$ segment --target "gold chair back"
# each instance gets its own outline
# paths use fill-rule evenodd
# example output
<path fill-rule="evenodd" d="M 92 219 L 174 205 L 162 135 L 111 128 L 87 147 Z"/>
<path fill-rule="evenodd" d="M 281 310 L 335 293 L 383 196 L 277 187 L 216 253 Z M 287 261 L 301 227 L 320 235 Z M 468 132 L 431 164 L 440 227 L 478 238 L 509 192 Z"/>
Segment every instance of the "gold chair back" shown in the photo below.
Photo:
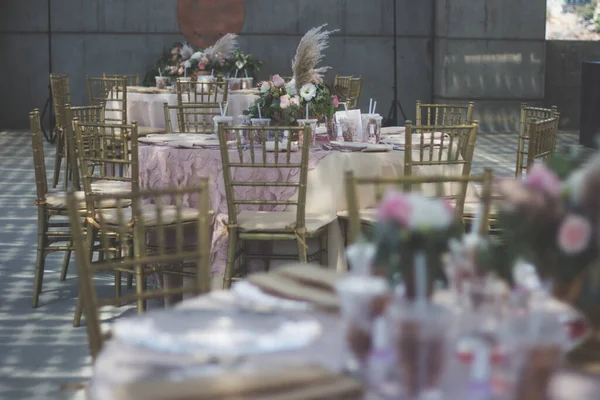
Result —
<path fill-rule="evenodd" d="M 541 120 L 531 120 L 528 125 L 528 130 L 524 140 L 520 139 L 519 143 L 518 162 L 516 173 L 516 177 L 519 178 L 532 167 L 536 160 L 545 160 L 555 151 L 558 129 L 559 119 L 559 115 L 557 112 L 552 118 Z"/>
<path fill-rule="evenodd" d="M 218 133 L 219 137 L 228 210 L 229 224 L 237 225 L 238 205 L 254 206 L 264 211 L 269 211 L 277 206 L 296 207 L 296 220 L 294 225 L 289 231 L 301 230 L 305 228 L 306 185 L 307 179 L 311 129 L 298 127 L 227 127 L 220 124 Z M 275 182 L 271 181 L 239 180 L 235 179 L 232 171 L 260 169 L 300 170 L 298 181 L 291 181 Z M 293 187 L 298 189 L 297 199 L 285 200 L 251 199 L 240 198 L 236 192 L 236 188 L 247 188 L 250 187 Z M 300 150 L 300 158 L 293 158 L 294 150 L 292 146 L 292 140 L 285 139 L 285 143 L 280 143 L 287 133 L 289 138 L 303 136 L 303 143 Z M 270 134 L 275 141 L 273 151 L 266 151 Z M 234 151 L 230 151 L 230 146 L 234 147 Z"/>
<path fill-rule="evenodd" d="M 375 195 L 377 203 L 381 201 L 386 191 L 392 187 L 399 188 L 404 191 L 411 191 L 414 185 L 436 184 L 436 198 L 446 198 L 443 187 L 447 184 L 458 183 L 465 187 L 471 183 L 478 183 L 482 185 L 482 190 L 479 197 L 481 206 L 481 219 L 478 223 L 477 231 L 481 234 L 487 234 L 489 227 L 489 219 L 491 208 L 493 175 L 491 169 L 486 169 L 482 175 L 463 175 L 447 176 L 439 175 L 417 176 L 379 177 L 364 178 L 360 177 L 355 177 L 353 171 L 346 171 L 345 176 L 345 186 L 348 209 L 349 231 L 349 242 L 354 243 L 359 237 L 362 231 L 361 226 L 360 207 L 358 199 L 359 190 L 359 186 L 375 185 Z M 462 210 L 457 202 L 455 210 L 458 216 L 462 218 Z"/>
<path fill-rule="evenodd" d="M 95 218 L 95 212 L 94 203 L 90 197 L 94 192 L 92 188 L 94 182 L 102 181 L 122 190 L 135 192 L 139 191 L 138 135 L 136 122 L 131 125 L 119 125 L 103 123 L 82 123 L 74 119 L 78 161 L 80 165 L 81 177 L 85 194 L 88 217 Z"/>
<path fill-rule="evenodd" d="M 122 78 L 126 79 L 128 87 L 129 86 L 140 86 L 140 79 L 139 74 L 108 74 L 104 73 L 103 76 L 105 78 Z"/>
<path fill-rule="evenodd" d="M 105 123 L 104 116 L 104 105 L 93 106 L 84 106 L 72 107 L 68 103 L 65 110 L 67 123 L 65 129 L 65 136 L 72 173 L 73 188 L 76 190 L 81 190 L 81 184 L 80 167 L 78 161 L 74 122 L 76 118 L 81 123 L 96 123 L 101 124 Z M 84 148 L 87 153 L 93 144 L 84 139 Z"/>
<path fill-rule="evenodd" d="M 455 166 L 462 169 L 461 176 L 470 176 L 470 174 L 478 129 L 478 125 L 476 121 L 468 125 L 446 126 L 413 126 L 411 122 L 406 122 L 404 175 L 412 176 L 414 167 L 438 166 L 442 167 Z M 457 213 L 462 216 L 467 192 L 467 185 L 463 185 L 462 189 L 456 197 L 456 205 Z M 405 190 L 410 190 L 409 185 Z"/>
<path fill-rule="evenodd" d="M 125 125 L 127 122 L 127 79 L 122 77 L 110 78 L 96 78 L 87 76 L 87 81 L 89 101 L 89 105 L 104 105 L 105 111 L 105 122 L 115 124 L 120 124 Z"/>
<path fill-rule="evenodd" d="M 213 105 L 200 103 L 194 103 L 172 106 L 164 102 L 164 111 L 167 133 L 173 133 L 173 124 L 171 116 L 175 113 L 177 120 L 177 126 L 178 132 L 206 134 L 210 134 L 214 133 L 214 128 L 213 117 L 220 115 L 220 110 Z"/>
<path fill-rule="evenodd" d="M 224 107 L 227 102 L 228 94 L 228 82 L 190 82 L 179 79 L 177 81 L 177 91 L 178 105 L 191 104 L 199 104 L 197 103 L 212 105 L 218 110 L 219 108 L 219 103 Z"/>
<path fill-rule="evenodd" d="M 66 124 L 65 105 L 71 103 L 70 82 L 69 76 L 64 74 L 58 74 L 52 73 L 50 76 L 50 80 L 52 95 L 53 105 L 56 121 L 57 128 L 64 129 Z"/>
<path fill-rule="evenodd" d="M 46 195 L 48 191 L 46 168 L 43 144 L 43 139 L 40 121 L 40 114 L 38 109 L 34 109 L 34 111 L 29 113 L 30 129 L 32 136 L 32 147 L 33 153 L 36 188 L 36 204 L 43 204 L 46 199 Z"/>
<path fill-rule="evenodd" d="M 452 104 L 422 104 L 420 100 L 417 100 L 416 109 L 416 126 L 427 125 L 447 126 L 460 125 L 465 125 L 473 123 L 474 102 L 470 102 L 466 105 Z"/>
<path fill-rule="evenodd" d="M 80 284 L 80 294 L 87 320 L 87 328 L 92 358 L 97 356 L 104 342 L 104 336 L 101 329 L 100 308 L 104 306 L 113 306 L 176 295 L 191 294 L 198 295 L 210 291 L 210 229 L 208 179 L 204 177 L 198 186 L 122 193 L 89 194 L 89 201 L 99 208 L 108 202 L 117 206 L 111 211 L 98 213 L 95 234 L 84 235 L 78 210 L 79 202 L 74 193 L 69 193 L 68 200 L 69 217 L 75 245 Z M 134 294 L 117 295 L 108 299 L 100 299 L 94 287 L 94 275 L 104 272 L 124 272 L 136 275 L 136 290 Z M 168 275 L 193 276 L 194 280 L 184 280 L 184 286 L 168 289 L 148 289 L 145 282 L 145 271 L 148 267 Z M 90 254 L 94 238 L 105 257 L 93 262 Z M 197 209 L 184 208 L 184 202 L 190 198 L 195 198 L 199 205 Z M 147 246 L 146 238 L 150 234 L 158 242 L 151 247 Z M 194 245 L 185 244 L 185 237 L 195 233 Z M 153 202 L 152 213 L 147 212 L 144 202 Z M 168 238 L 174 238 L 174 245 L 166 242 Z"/>
<path fill-rule="evenodd" d="M 362 77 L 346 76 L 342 76 L 336 75 L 334 81 L 334 88 L 336 92 L 340 94 L 345 102 L 346 102 L 349 109 L 354 109 L 358 107 L 358 104 L 362 86 Z"/>
<path fill-rule="evenodd" d="M 521 111 L 519 131 L 519 137 L 516 166 L 515 171 L 515 177 L 521 177 L 523 170 L 527 170 L 527 160 L 524 160 L 527 154 L 527 145 L 530 139 L 528 130 L 530 129 L 530 125 L 531 121 L 546 120 L 559 116 L 558 108 L 555 105 L 550 108 L 531 107 L 524 103 L 521 106 Z M 557 121 L 556 132 L 558 129 L 558 119 Z"/>

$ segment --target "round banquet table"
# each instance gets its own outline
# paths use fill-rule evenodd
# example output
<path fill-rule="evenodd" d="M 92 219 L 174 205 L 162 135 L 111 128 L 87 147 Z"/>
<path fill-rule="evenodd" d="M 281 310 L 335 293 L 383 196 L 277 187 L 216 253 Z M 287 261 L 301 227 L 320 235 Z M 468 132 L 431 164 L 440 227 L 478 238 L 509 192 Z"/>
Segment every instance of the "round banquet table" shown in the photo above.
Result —
<path fill-rule="evenodd" d="M 187 378 L 191 378 L 190 373 L 202 373 L 203 367 L 198 365 L 193 356 L 169 354 L 127 344 L 116 339 L 107 342 L 95 362 L 89 389 L 89 400 L 132 400 L 122 388 L 126 384 L 170 376 L 174 380 L 187 370 Z M 344 364 L 345 342 L 339 338 L 343 337 L 343 323 L 337 315 L 311 312 L 311 316 L 318 320 L 322 327 L 322 334 L 306 347 L 299 349 L 245 357 L 235 368 L 248 370 L 283 368 L 295 365 L 319 365 L 335 372 L 342 372 Z M 600 392 L 600 381 L 564 369 L 553 380 L 550 400 L 597 400 Z M 232 292 L 218 291 L 182 302 L 178 307 L 189 309 L 214 309 L 226 311 L 238 306 Z M 466 384 L 464 367 L 457 362 L 455 357 L 450 356 L 447 360 L 450 364 L 441 384 L 447 394 L 447 400 L 464 400 L 466 394 L 460 390 Z M 369 393 L 365 400 L 384 400 L 377 396 Z M 223 374 L 233 370 L 221 368 Z"/>
<path fill-rule="evenodd" d="M 307 185 L 306 216 L 318 216 L 332 222 L 328 229 L 328 265 L 341 271 L 347 270 L 344 254 L 344 240 L 340 226 L 336 221 L 337 213 L 346 209 L 346 203 L 344 187 L 344 172 L 351 169 L 358 176 L 399 176 L 403 174 L 404 164 L 404 150 L 374 153 L 329 151 L 317 148 L 311 150 Z M 209 177 L 212 207 L 216 215 L 212 245 L 213 257 L 212 271 L 214 277 L 213 284 L 218 283 L 225 269 L 227 242 L 226 226 L 227 216 L 227 207 L 220 153 L 218 149 L 189 149 L 150 145 L 139 145 L 140 184 L 142 188 L 162 188 L 172 186 L 191 186 L 197 184 L 200 177 Z M 295 188 L 285 187 L 249 187 L 242 195 L 248 199 L 270 199 L 289 200 L 296 196 Z M 234 180 L 279 181 L 297 178 L 298 171 L 291 171 L 287 177 L 269 168 L 257 168 L 250 173 L 246 171 L 234 172 Z M 414 166 L 412 174 L 431 175 L 460 175 L 463 167 L 455 166 Z M 362 208 L 375 206 L 374 187 L 361 188 L 359 195 L 359 203 Z M 276 253 L 287 252 L 284 248 L 287 244 L 292 254 L 295 247 L 290 243 L 276 243 Z M 460 184 L 446 184 L 445 193 L 455 193 L 462 188 Z M 435 187 L 426 185 L 422 188 L 430 195 L 435 195 Z M 468 187 L 467 198 L 476 196 L 473 187 Z M 299 153 L 293 153 L 295 157 L 299 158 Z M 187 204 L 192 207 L 197 205 Z"/>
<path fill-rule="evenodd" d="M 164 107 L 164 103 L 174 106 L 177 105 L 177 94 L 173 91 L 169 89 L 161 89 L 141 87 L 129 87 L 127 91 L 127 111 L 128 123 L 135 121 L 141 126 L 148 126 L 156 128 L 165 128 Z M 252 105 L 258 97 L 253 90 L 229 91 L 228 99 L 227 115 L 236 118 Z M 173 125 L 177 124 L 177 118 L 176 113 L 172 111 L 171 120 Z M 178 126 L 173 126 L 171 131 L 175 132 L 179 131 Z M 114 105 L 106 108 L 115 108 Z M 235 123 L 239 122 L 234 120 Z"/>

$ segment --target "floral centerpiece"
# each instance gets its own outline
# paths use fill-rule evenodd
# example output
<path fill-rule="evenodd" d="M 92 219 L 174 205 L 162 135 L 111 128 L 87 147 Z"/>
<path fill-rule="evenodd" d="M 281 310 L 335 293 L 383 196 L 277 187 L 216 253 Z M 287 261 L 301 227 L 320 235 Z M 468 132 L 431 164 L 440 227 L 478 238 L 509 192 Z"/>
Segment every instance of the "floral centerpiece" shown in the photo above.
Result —
<path fill-rule="evenodd" d="M 227 34 L 221 38 L 212 46 L 203 50 L 194 48 L 190 45 L 186 43 L 176 43 L 169 51 L 165 51 L 163 55 L 147 73 L 144 79 L 144 85 L 151 86 L 154 84 L 154 77 L 159 75 L 177 78 L 187 76 L 194 78 L 200 74 L 223 73 L 227 73 L 234 57 L 234 52 L 238 47 L 236 34 Z"/>
<path fill-rule="evenodd" d="M 320 119 L 327 116 L 331 116 L 339 104 L 337 96 L 333 95 L 329 87 L 323 83 L 323 75 L 330 67 L 315 67 L 324 58 L 323 50 L 327 48 L 328 37 L 335 31 L 324 30 L 325 25 L 309 30 L 300 42 L 293 63 L 293 69 L 294 75 L 291 81 L 287 83 L 278 75 L 274 75 L 270 81 L 264 81 L 259 84 L 260 94 L 255 103 L 244 113 L 252 118 L 264 117 L 273 119 L 274 124 L 285 125 L 293 125 L 297 119 L 306 118 Z"/>
<path fill-rule="evenodd" d="M 404 281 L 407 296 L 412 299 L 415 295 L 414 259 L 419 254 L 423 255 L 426 261 L 428 273 L 428 290 L 431 295 L 434 280 L 447 281 L 442 264 L 442 255 L 448 250 L 448 246 L 451 239 L 460 237 L 464 231 L 462 221 L 458 218 L 452 205 L 444 199 L 431 199 L 417 193 L 394 192 L 387 193 L 378 209 L 378 220 L 374 229 L 374 241 L 376 248 L 374 267 L 377 274 L 387 276 L 393 283 Z"/>
<path fill-rule="evenodd" d="M 225 70 L 229 76 L 233 76 L 238 75 L 239 77 L 243 77 L 247 76 L 256 79 L 261 66 L 262 66 L 262 61 L 258 60 L 251 54 L 246 53 L 239 48 L 234 50 L 232 57 L 226 60 Z"/>

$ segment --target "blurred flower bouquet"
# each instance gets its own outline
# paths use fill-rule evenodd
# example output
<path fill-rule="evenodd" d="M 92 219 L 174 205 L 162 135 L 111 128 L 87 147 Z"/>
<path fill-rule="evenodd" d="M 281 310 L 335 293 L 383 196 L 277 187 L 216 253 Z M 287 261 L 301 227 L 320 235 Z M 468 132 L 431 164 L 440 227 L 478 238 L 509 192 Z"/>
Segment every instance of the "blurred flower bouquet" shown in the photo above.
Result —
<path fill-rule="evenodd" d="M 442 255 L 448 250 L 449 240 L 460 237 L 464 231 L 462 221 L 457 217 L 454 209 L 446 200 L 428 198 L 416 193 L 389 192 L 384 198 L 378 209 L 378 221 L 374 228 L 374 242 L 376 246 L 376 253 L 374 263 L 376 274 L 385 275 L 394 283 L 404 281 L 407 297 L 414 298 L 415 294 L 415 284 L 414 267 L 415 257 L 419 254 L 424 256 L 427 266 L 428 294 L 432 293 L 434 281 L 438 280 L 447 281 L 442 266 Z"/>
<path fill-rule="evenodd" d="M 247 76 L 256 79 L 262 63 L 263 62 L 257 59 L 251 54 L 246 53 L 239 48 L 234 50 L 232 57 L 226 60 L 225 71 L 231 76 L 237 75 L 242 76 Z"/>
<path fill-rule="evenodd" d="M 330 67 L 315 67 L 324 57 L 323 52 L 327 47 L 329 36 L 335 31 L 326 31 L 323 26 L 312 29 L 301 39 L 293 63 L 294 78 L 286 84 L 284 80 L 278 75 L 274 75 L 271 81 L 266 81 L 259 84 L 260 94 L 254 105 L 247 110 L 246 114 L 253 118 L 271 118 L 275 124 L 284 125 L 293 125 L 297 119 L 306 118 L 320 119 L 326 116 L 331 116 L 339 104 L 337 96 L 333 96 L 328 86 L 324 84 L 322 75 Z"/>

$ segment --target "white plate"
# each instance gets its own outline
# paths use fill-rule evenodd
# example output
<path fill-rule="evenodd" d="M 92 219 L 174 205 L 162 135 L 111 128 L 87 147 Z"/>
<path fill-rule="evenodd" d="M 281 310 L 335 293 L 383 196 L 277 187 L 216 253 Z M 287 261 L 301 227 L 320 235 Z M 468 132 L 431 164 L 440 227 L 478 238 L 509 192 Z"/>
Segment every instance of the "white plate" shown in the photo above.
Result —
<path fill-rule="evenodd" d="M 369 144 L 366 148 L 361 151 L 370 153 L 377 152 L 388 152 L 393 150 L 393 146 L 392 145 L 380 144 Z"/>
<path fill-rule="evenodd" d="M 275 143 L 273 142 L 266 142 L 265 147 L 267 152 L 274 152 L 275 150 Z M 279 146 L 278 151 L 281 152 L 286 152 L 287 150 L 287 143 L 280 143 Z M 290 147 L 290 151 L 293 152 L 297 152 L 298 150 L 298 144 L 296 143 L 292 143 Z"/>
<path fill-rule="evenodd" d="M 219 148 L 219 139 L 208 139 L 204 140 L 190 139 L 186 139 L 184 140 L 173 140 L 168 142 L 167 144 L 169 147 L 180 148 L 199 148 L 210 147 Z"/>
<path fill-rule="evenodd" d="M 330 146 L 341 149 L 347 149 L 356 151 L 360 151 L 366 148 L 367 148 L 368 144 L 364 143 L 356 142 L 341 142 L 334 141 L 330 142 Z"/>
<path fill-rule="evenodd" d="M 244 356 L 252 354 L 262 354 L 301 348 L 306 346 L 316 339 L 322 332 L 322 326 L 308 314 L 277 312 L 253 312 L 247 309 L 236 308 L 231 310 L 197 309 L 172 309 L 167 311 L 151 312 L 139 317 L 123 319 L 114 324 L 113 334 L 120 342 L 148 348 L 156 351 L 176 354 L 214 356 Z"/>
<path fill-rule="evenodd" d="M 139 137 L 137 142 L 141 143 L 159 145 L 165 145 L 169 142 L 163 138 L 157 136 L 149 137 L 151 136 L 148 136 L 144 137 Z"/>
<path fill-rule="evenodd" d="M 178 140 L 190 139 L 197 140 L 204 140 L 217 139 L 217 136 L 213 134 L 184 133 L 183 133 L 170 133 L 166 134 L 152 134 L 145 136 L 148 138 L 161 138 L 165 141 Z"/>

